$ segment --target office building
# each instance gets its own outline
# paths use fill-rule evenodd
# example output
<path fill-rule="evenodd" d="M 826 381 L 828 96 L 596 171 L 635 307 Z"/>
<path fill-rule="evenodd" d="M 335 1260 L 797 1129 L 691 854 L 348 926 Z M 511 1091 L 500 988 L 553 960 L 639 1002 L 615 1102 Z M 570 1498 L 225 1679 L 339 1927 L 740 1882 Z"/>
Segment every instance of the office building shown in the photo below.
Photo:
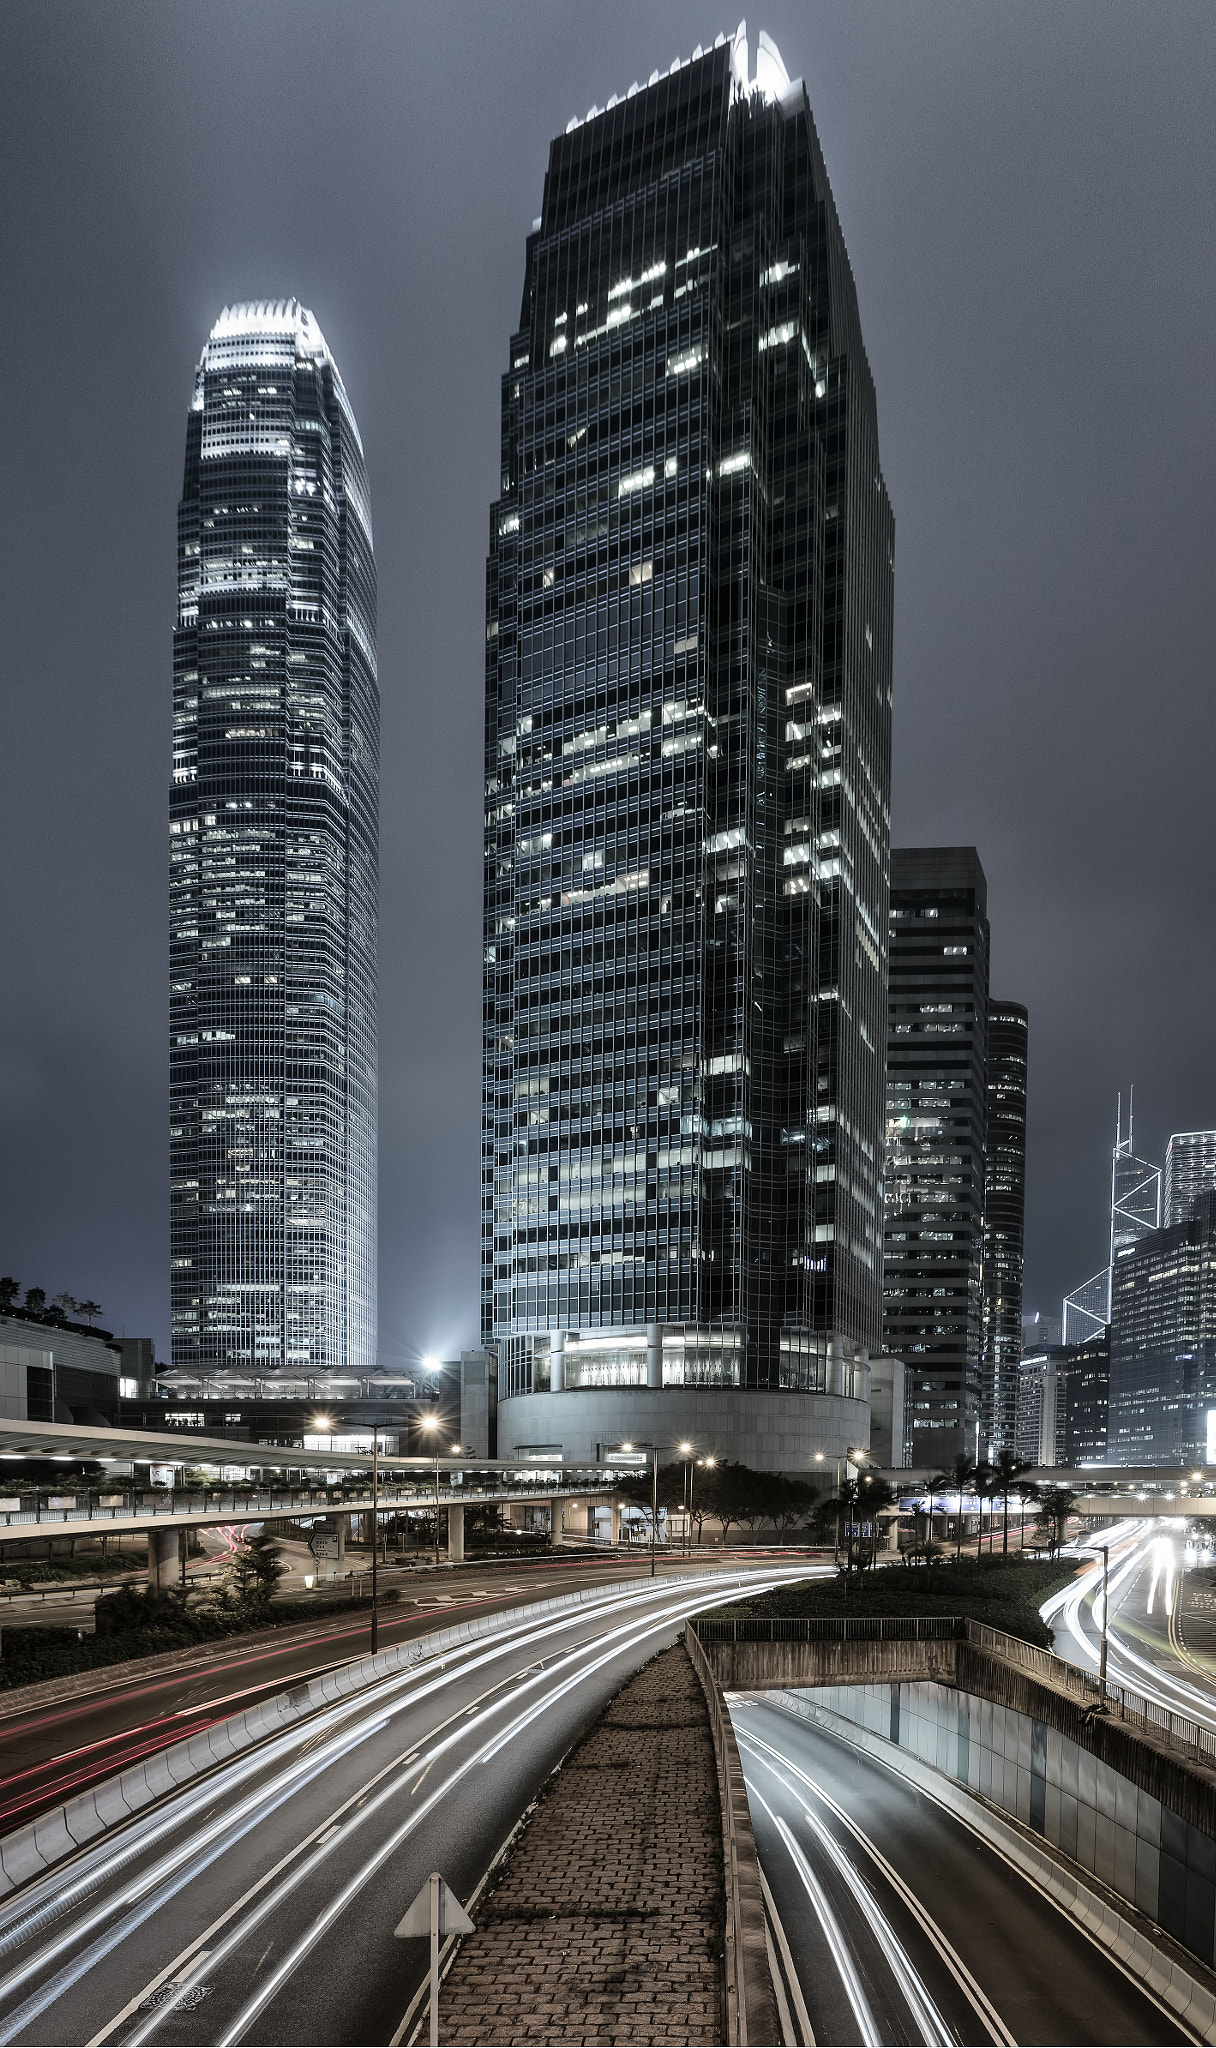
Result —
<path fill-rule="evenodd" d="M 1024 1250 L 1028 1023 L 1027 1010 L 1017 1003 L 993 1000 L 989 1003 L 987 1046 L 987 1126 L 984 1206 L 982 1366 L 980 1440 L 986 1456 L 1012 1445 L 1015 1436 L 1019 1361 L 1022 1348 L 1022 1303 Z"/>
<path fill-rule="evenodd" d="M 1196 1201 L 1216 1186 L 1216 1131 L 1195 1131 L 1171 1134 L 1168 1145 L 1164 1173 L 1162 1220 L 1166 1228 L 1188 1220 Z"/>
<path fill-rule="evenodd" d="M 127 1347 L 139 1344 L 151 1349 L 150 1340 L 116 1340 L 106 1331 L 12 1308 L 0 1312 L 0 1411 L 9 1418 L 45 1422 L 75 1423 L 81 1426 L 114 1426 L 118 1419 L 121 1382 Z"/>
<path fill-rule="evenodd" d="M 881 1343 L 881 1153 L 892 661 L 893 521 L 881 473 L 875 398 L 846 250 L 805 91 L 762 34 L 753 78 L 744 30 L 572 122 L 551 146 L 541 213 L 527 242 L 520 320 L 502 382 L 501 493 L 492 511 L 487 591 L 483 1238 L 483 1344 L 499 1354 L 499 1444 L 549 1444 L 591 1457 L 620 1440 L 689 1438 L 757 1464 L 793 1467 L 864 1440 L 867 1361 Z"/>
<path fill-rule="evenodd" d="M 340 375 L 312 314 L 293 300 L 227 307 L 212 329 L 194 380 L 178 526 L 179 611 L 174 641 L 174 745 L 170 807 L 170 1082 L 172 1365 L 188 1375 L 361 1372 L 373 1367 L 376 1349 L 376 980 L 379 709 L 375 653 L 375 580 L 364 451 Z"/>
<path fill-rule="evenodd" d="M 1064 1450 L 1066 1437 L 1065 1386 L 1062 1348 L 1051 1347 L 1022 1356 L 1019 1363 L 1014 1418 L 1014 1435 L 1010 1446 L 1020 1460 L 1032 1467 L 1051 1467 L 1065 1463 Z"/>
<path fill-rule="evenodd" d="M 1122 1135 L 1121 1098 L 1117 1110 L 1116 1140 L 1112 1153 L 1108 1264 L 1064 1298 L 1062 1319 L 1064 1345 L 1083 1343 L 1099 1337 L 1111 1320 L 1113 1271 L 1118 1261 L 1161 1225 L 1161 1169 L 1134 1154 L 1134 1089 L 1129 1094 L 1129 1120 L 1127 1136 Z"/>
<path fill-rule="evenodd" d="M 1113 1268 L 1107 1461 L 1113 1465 L 1199 1467 L 1216 1462 L 1216 1192 L 1196 1201 L 1190 1220 L 1142 1237 Z"/>
<path fill-rule="evenodd" d="M 885 1349 L 905 1360 L 909 1464 L 918 1468 L 946 1465 L 958 1454 L 976 1457 L 980 1432 L 989 985 L 989 933 L 984 872 L 974 847 L 892 849 L 891 861 L 889 1000 L 887 1064 Z"/>
<path fill-rule="evenodd" d="M 1021 1346 L 1024 1353 L 1049 1346 L 1059 1346 L 1062 1342 L 1062 1324 L 1059 1318 L 1045 1316 L 1040 1311 L 1023 1311 L 1021 1329 Z"/>
<path fill-rule="evenodd" d="M 1073 1470 L 1082 1465 L 1105 1462 L 1107 1455 L 1110 1373 L 1110 1331 L 1107 1327 L 1101 1334 L 1067 1348 L 1061 1353 L 1060 1376 L 1064 1391 L 1064 1442 L 1060 1462 Z"/>

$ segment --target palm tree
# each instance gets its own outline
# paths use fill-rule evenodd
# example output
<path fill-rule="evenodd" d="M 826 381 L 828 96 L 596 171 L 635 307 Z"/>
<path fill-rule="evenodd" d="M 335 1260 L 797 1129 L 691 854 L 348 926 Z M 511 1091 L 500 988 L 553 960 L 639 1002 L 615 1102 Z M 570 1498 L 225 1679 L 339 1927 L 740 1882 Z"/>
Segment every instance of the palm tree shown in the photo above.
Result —
<path fill-rule="evenodd" d="M 1008 1510 L 1010 1492 L 1017 1490 L 1017 1481 L 1031 1468 L 1028 1462 L 1019 1458 L 1013 1450 L 1006 1447 L 997 1452 L 993 1467 L 995 1489 L 1003 1497 L 1003 1557 L 1008 1555 Z"/>
<path fill-rule="evenodd" d="M 980 1460 L 975 1466 L 972 1481 L 973 1489 L 980 1502 L 980 1511 L 978 1516 L 977 1543 L 977 1561 L 981 1558 L 983 1531 L 982 1503 L 995 1498 L 997 1490 L 993 1468 L 988 1462 Z M 991 1514 L 990 1516 L 989 1532 L 991 1548 Z"/>
<path fill-rule="evenodd" d="M 1078 1498 L 1076 1492 L 1061 1484 L 1042 1484 L 1026 1491 L 1038 1501 L 1043 1518 L 1047 1523 L 1050 1531 L 1049 1548 L 1052 1556 L 1058 1556 L 1067 1520 Z"/>
<path fill-rule="evenodd" d="M 935 1505 L 935 1499 L 938 1492 L 947 1490 L 951 1483 L 951 1475 L 948 1471 L 940 1470 L 931 1475 L 927 1484 L 929 1499 L 928 1525 L 926 1535 L 926 1544 L 932 1544 L 933 1538 L 932 1524 Z"/>
<path fill-rule="evenodd" d="M 959 1507 L 956 1534 L 956 1562 L 961 1559 L 963 1520 L 962 1496 L 973 1483 L 976 1471 L 975 1463 L 964 1453 L 958 1453 L 954 1458 L 951 1469 L 945 1476 L 950 1489 L 959 1494 Z"/>
<path fill-rule="evenodd" d="M 864 1473 L 860 1480 L 861 1498 L 864 1519 L 868 1519 L 871 1525 L 871 1566 L 875 1565 L 877 1556 L 878 1514 L 895 1504 L 899 1498 L 897 1491 L 887 1482 Z"/>

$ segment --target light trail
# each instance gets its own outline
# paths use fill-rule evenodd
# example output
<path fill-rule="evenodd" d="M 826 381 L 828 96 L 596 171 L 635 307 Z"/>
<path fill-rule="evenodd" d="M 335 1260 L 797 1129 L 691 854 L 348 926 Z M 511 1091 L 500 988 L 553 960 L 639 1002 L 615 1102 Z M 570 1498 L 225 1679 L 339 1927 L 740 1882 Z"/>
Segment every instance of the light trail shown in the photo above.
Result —
<path fill-rule="evenodd" d="M 911 1913 L 998 2048 L 1018 2048 L 1015 2040 L 995 2007 L 928 1910 L 870 1838 L 835 1800 L 789 1757 L 746 1728 L 739 1737 L 790 1790 L 831 1855 L 839 1857 L 840 1849 L 817 1816 L 810 1812 L 785 1774 L 791 1774 L 815 1799 L 823 1804 L 857 1843 Z M 954 2039 L 940 2015 L 936 2015 L 948 2041 Z"/>
<path fill-rule="evenodd" d="M 0 1983 L 0 1999 L 11 1998 L 45 1970 L 53 1974 L 0 2025 L 0 2041 L 11 2040 L 132 1934 L 173 1895 L 326 1768 L 412 1708 L 501 1659 L 547 1646 L 558 1634 L 595 1630 L 539 1673 L 534 1662 L 491 1685 L 490 1693 L 511 1692 L 474 1716 L 466 1702 L 449 1720 L 460 1724 L 441 1742 L 434 1727 L 360 1786 L 339 1811 L 340 1827 L 331 1813 L 252 1889 L 272 1886 L 270 1896 L 214 1947 L 211 1928 L 139 1997 L 173 1979 L 173 1997 L 130 2038 L 141 2042 L 191 1989 L 202 1947 L 208 1976 L 298 1884 L 334 1855 L 349 1851 L 354 1833 L 403 1792 L 403 1781 L 482 1730 L 486 1739 L 415 1808 L 405 1825 L 368 1857 L 235 2024 L 235 2041 L 386 1857 L 490 1750 L 495 1753 L 604 1665 L 696 1611 L 807 1573 L 785 1567 L 605 1588 L 602 1596 L 542 1617 L 523 1615 L 473 1642 L 420 1656 L 409 1670 L 392 1673 L 223 1767 L 202 1785 L 173 1796 L 158 1813 L 124 1825 L 110 1838 L 28 1888 L 0 1914 L 0 1953 L 13 1950 L 105 1886 L 107 1894 L 75 1922 L 21 1960 Z M 124 1869 L 168 1834 L 185 1826 L 189 1834 L 123 1882 Z M 543 1685 L 546 1693 L 501 1729 L 497 1720 L 522 1695 Z M 204 1814 L 232 1796 L 250 1777 L 270 1772 L 270 1778 L 206 1820 Z M 220 1919 L 227 1922 L 252 1896 L 247 1894 Z M 95 2038 L 105 2041 L 121 2021 L 117 2018 Z"/>
<path fill-rule="evenodd" d="M 1189 1717 L 1211 1732 L 1216 1732 L 1216 1693 L 1170 1674 L 1132 1648 L 1111 1622 L 1108 1626 L 1108 1677 L 1149 1699 L 1165 1711 Z M 1093 1626 L 1100 1638 L 1102 1565 L 1100 1559 L 1089 1572 L 1040 1606 L 1041 1617 L 1057 1633 L 1062 1627 L 1067 1636 L 1063 1644 L 1056 1633 L 1055 1652 L 1094 1674 L 1099 1668 L 1099 1646 L 1086 1630 L 1082 1611 L 1087 1600 L 1093 1595 Z M 1155 1531 L 1146 1535 L 1144 1521 L 1119 1526 L 1111 1535 L 1116 1540 L 1134 1540 L 1134 1547 L 1109 1576 L 1110 1616 L 1116 1615 L 1120 1596 L 1152 1561 L 1155 1546 L 1163 1540 Z M 1084 1547 L 1092 1554 L 1092 1543 Z"/>
<path fill-rule="evenodd" d="M 864 2048 L 884 2048 L 881 2036 L 856 1970 L 845 1938 L 822 1887 L 797 1842 L 781 1817 L 774 1812 L 757 1790 L 754 1794 L 758 1804 L 768 1815 L 788 1852 L 818 1920 L 862 2037 Z"/>

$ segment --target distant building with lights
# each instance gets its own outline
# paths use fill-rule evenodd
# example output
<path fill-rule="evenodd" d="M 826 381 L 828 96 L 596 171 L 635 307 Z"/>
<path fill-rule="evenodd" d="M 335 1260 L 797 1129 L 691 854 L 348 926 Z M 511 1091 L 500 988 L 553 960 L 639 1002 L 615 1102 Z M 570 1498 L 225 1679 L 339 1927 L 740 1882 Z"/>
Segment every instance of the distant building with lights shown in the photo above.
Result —
<path fill-rule="evenodd" d="M 1189 1220 L 1143 1237 L 1113 1269 L 1107 1462 L 1127 1466 L 1199 1466 L 1216 1463 L 1216 1191 L 1196 1200 Z"/>
<path fill-rule="evenodd" d="M 980 1434 L 981 1450 L 988 1456 L 1013 1444 L 1015 1436 L 1019 1362 L 1021 1358 L 1025 1215 L 1028 1044 L 1028 1014 L 1021 1004 L 992 998 L 988 1010 L 986 1065 L 986 1155 L 985 1159 Z"/>
<path fill-rule="evenodd" d="M 1187 1221 L 1196 1202 L 1216 1186 L 1216 1130 L 1173 1133 L 1169 1139 L 1164 1170 L 1162 1220 L 1166 1228 Z"/>
<path fill-rule="evenodd" d="M 894 526 L 880 466 L 875 398 L 845 246 L 806 94 L 763 34 L 751 77 L 744 30 L 571 124 L 552 144 L 541 212 L 527 243 L 521 312 L 502 382 L 501 492 L 492 510 L 487 585 L 484 1002 L 483 1343 L 499 1357 L 499 1448 L 612 1458 L 627 1441 L 673 1450 L 680 1439 L 761 1466 L 798 1469 L 866 1442 L 869 1357 L 881 1347 L 881 1232 Z"/>
<path fill-rule="evenodd" d="M 275 1371 L 306 1379 L 371 1371 L 376 1359 L 376 976 L 379 704 L 375 653 L 376 591 L 366 473 L 360 435 L 335 362 L 312 314 L 294 300 L 227 307 L 213 327 L 196 373 L 178 518 L 178 610 L 174 641 L 174 730 L 170 809 L 170 1107 L 172 1364 L 187 1377 L 231 1373 L 230 1408 L 247 1386 Z"/>

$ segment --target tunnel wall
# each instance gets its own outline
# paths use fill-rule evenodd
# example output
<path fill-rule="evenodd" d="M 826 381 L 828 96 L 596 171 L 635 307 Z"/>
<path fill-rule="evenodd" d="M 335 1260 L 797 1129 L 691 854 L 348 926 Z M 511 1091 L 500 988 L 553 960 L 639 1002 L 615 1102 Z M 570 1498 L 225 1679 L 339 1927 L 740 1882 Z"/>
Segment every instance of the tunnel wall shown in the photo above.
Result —
<path fill-rule="evenodd" d="M 894 1681 L 781 1692 L 783 1703 L 813 1720 L 819 1707 L 900 1747 L 1017 1819 L 1152 1920 L 1210 1968 L 1216 1943 L 1216 1840 L 1046 1721 L 1008 1706 L 934 1681 Z"/>

